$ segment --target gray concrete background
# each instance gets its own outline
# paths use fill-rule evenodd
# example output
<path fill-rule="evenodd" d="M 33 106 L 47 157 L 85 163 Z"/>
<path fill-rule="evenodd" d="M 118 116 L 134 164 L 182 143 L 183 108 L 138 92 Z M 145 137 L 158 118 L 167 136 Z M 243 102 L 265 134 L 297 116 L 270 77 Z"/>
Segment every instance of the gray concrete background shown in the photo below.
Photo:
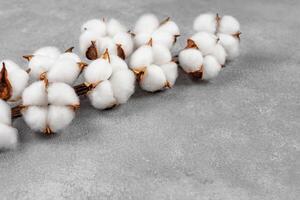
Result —
<path fill-rule="evenodd" d="M 57 136 L 46 138 L 30 131 L 20 118 L 14 124 L 20 131 L 20 144 L 17 150 L 0 153 L 0 199 L 123 199 L 158 200 L 162 199 L 233 200 L 258 199 L 283 200 L 300 199 L 300 80 L 299 37 L 300 33 L 299 14 L 300 2 L 296 0 L 212 1 L 155 0 L 151 1 L 101 1 L 97 0 L 83 1 L 66 1 L 0 0 L 0 58 L 10 58 L 22 65 L 27 65 L 20 57 L 46 45 L 54 45 L 64 49 L 74 45 L 78 48 L 78 39 L 80 26 L 85 20 L 96 17 L 117 17 L 129 26 L 133 24 L 139 15 L 146 12 L 153 12 L 162 18 L 170 16 L 178 23 L 183 33 L 174 51 L 178 51 L 184 45 L 186 37 L 192 33 L 192 20 L 201 12 L 212 11 L 236 16 L 242 24 L 242 54 L 237 60 L 229 64 L 217 79 L 208 83 L 196 82 L 181 74 L 174 89 L 165 92 L 150 94 L 138 91 L 127 104 L 112 110 L 101 112 L 93 109 L 85 99 L 75 120 L 70 127 Z"/>

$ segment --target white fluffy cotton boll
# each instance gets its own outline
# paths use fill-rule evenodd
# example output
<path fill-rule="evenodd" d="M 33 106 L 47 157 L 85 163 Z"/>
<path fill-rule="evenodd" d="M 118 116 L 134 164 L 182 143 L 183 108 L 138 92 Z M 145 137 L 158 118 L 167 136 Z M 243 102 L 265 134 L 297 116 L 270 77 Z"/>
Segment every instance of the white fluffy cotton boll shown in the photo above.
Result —
<path fill-rule="evenodd" d="M 47 73 L 47 77 L 50 83 L 51 82 L 62 82 L 72 85 L 79 75 L 81 70 L 77 62 L 72 58 L 63 58 L 65 59 L 60 59 L 56 61 L 49 71 Z"/>
<path fill-rule="evenodd" d="M 90 20 L 84 23 L 81 28 L 82 33 L 87 32 L 85 31 L 93 32 L 100 36 L 102 36 L 106 35 L 107 31 L 107 27 L 105 22 L 102 20 L 97 19 L 94 19 Z"/>
<path fill-rule="evenodd" d="M 152 33 L 151 35 L 151 33 L 138 33 L 140 34 L 136 34 L 134 38 L 134 43 L 137 48 L 148 43 L 151 38 Z"/>
<path fill-rule="evenodd" d="M 227 54 L 229 60 L 231 60 L 239 56 L 239 40 L 235 37 L 231 35 L 225 34 L 218 34 L 220 44 L 223 46 Z"/>
<path fill-rule="evenodd" d="M 64 106 L 60 106 L 50 105 L 48 109 L 48 113 L 47 118 L 48 125 L 51 130 L 51 131 L 56 132 L 63 129 L 69 125 L 71 123 L 75 116 L 75 112 L 72 108 Z"/>
<path fill-rule="evenodd" d="M 114 43 L 113 38 L 109 37 L 101 37 L 101 39 L 100 37 L 98 41 L 97 39 L 96 45 L 99 49 L 99 53 L 102 54 L 106 51 L 107 48 L 109 53 L 111 55 L 117 55 L 117 46 L 115 42 Z"/>
<path fill-rule="evenodd" d="M 154 92 L 160 90 L 164 88 L 167 82 L 166 77 L 163 70 L 158 66 L 156 65 L 149 65 L 141 78 L 140 83 L 141 88 L 145 90 L 150 92 Z"/>
<path fill-rule="evenodd" d="M 116 99 L 114 97 L 113 90 L 111 84 L 108 80 L 105 80 L 98 84 L 93 90 L 88 93 L 88 96 L 93 106 L 98 109 L 105 109 L 109 108 L 113 106 L 117 103 Z"/>
<path fill-rule="evenodd" d="M 137 34 L 142 32 L 145 33 L 151 33 L 156 29 L 159 27 L 160 23 L 158 19 L 155 15 L 151 14 L 145 14 L 141 16 L 137 21 L 134 28 L 134 33 Z"/>
<path fill-rule="evenodd" d="M 130 33 L 122 32 L 120 32 L 116 34 L 115 35 L 113 39 L 114 43 L 117 45 L 121 45 L 121 49 L 122 48 L 124 52 L 126 57 L 128 57 L 132 52 L 134 47 L 134 43 L 132 37 Z"/>
<path fill-rule="evenodd" d="M 39 82 L 35 82 L 28 86 L 24 91 L 22 95 L 22 104 L 25 106 L 29 106 L 33 105 L 40 106 L 47 106 L 48 104 L 46 88 L 44 81 L 37 81 Z"/>
<path fill-rule="evenodd" d="M 171 34 L 167 32 L 161 31 L 156 31 L 154 32 L 153 32 L 151 36 L 152 40 L 152 43 L 155 44 L 161 44 L 165 46 L 170 49 L 173 45 L 175 40 L 174 35 Z"/>
<path fill-rule="evenodd" d="M 145 67 L 153 63 L 153 54 L 152 47 L 149 45 L 145 45 L 140 47 L 131 55 L 130 62 L 130 68 L 134 70 L 140 70 L 140 69 Z"/>
<path fill-rule="evenodd" d="M 20 112 L 22 112 L 22 114 L 23 118 L 26 123 L 32 130 L 37 131 L 41 131 L 41 132 L 45 131 L 47 124 L 47 115 L 48 111 L 46 105 L 45 107 L 37 106 L 30 106 Z"/>
<path fill-rule="evenodd" d="M 79 105 L 79 98 L 76 94 L 74 89 L 70 86 L 64 83 L 51 83 L 48 87 L 48 91 L 47 89 L 48 95 L 48 100 L 49 104 L 57 105 L 58 106 L 77 105 Z"/>
<path fill-rule="evenodd" d="M 202 79 L 205 80 L 209 80 L 216 77 L 219 73 L 221 69 L 221 65 L 218 63 L 217 59 L 213 56 L 207 55 L 209 56 L 205 56 L 203 62 L 203 75 Z"/>
<path fill-rule="evenodd" d="M 114 73 L 112 76 L 110 80 L 114 94 L 115 99 L 117 100 L 118 104 L 121 104 L 126 103 L 133 93 L 134 93 L 135 89 L 135 79 L 136 79 L 134 74 L 131 70 L 125 69 L 127 70 L 120 70 Z"/>
<path fill-rule="evenodd" d="M 0 122 L 0 150 L 5 149 L 14 149 L 16 147 L 18 139 L 18 133 L 17 129 L 14 128 L 5 124 L 1 124 Z"/>
<path fill-rule="evenodd" d="M 152 46 L 153 60 L 153 64 L 160 65 L 170 62 L 172 60 L 172 56 L 170 50 L 166 47 L 162 45 L 158 44 L 153 44 Z"/>
<path fill-rule="evenodd" d="M 35 80 L 37 80 L 39 79 L 41 74 L 48 71 L 52 66 L 55 62 L 55 58 L 54 60 L 53 58 L 40 55 L 36 55 L 29 61 L 28 68 L 30 71 L 29 73 L 31 77 Z"/>
<path fill-rule="evenodd" d="M 170 62 L 165 64 L 164 64 L 160 66 L 162 70 L 163 70 L 166 77 L 167 81 L 171 87 L 174 85 L 178 76 L 178 67 L 176 63 L 174 62 Z"/>
<path fill-rule="evenodd" d="M 0 124 L 12 125 L 11 124 L 11 109 L 9 105 L 4 101 L 0 99 Z"/>
<path fill-rule="evenodd" d="M 226 52 L 223 46 L 219 44 L 217 44 L 211 54 L 212 55 L 213 55 L 222 66 L 225 65 L 226 60 L 226 56 L 227 56 Z"/>
<path fill-rule="evenodd" d="M 112 73 L 112 67 L 108 60 L 107 60 L 100 58 L 91 62 L 84 71 L 84 76 L 85 80 L 89 83 L 98 83 L 99 81 L 103 81 L 109 79 Z"/>
<path fill-rule="evenodd" d="M 126 32 L 127 30 L 128 29 L 117 20 L 113 18 L 109 20 L 107 24 L 107 34 L 112 37 L 116 35 L 117 33 L 122 32 Z"/>
<path fill-rule="evenodd" d="M 235 34 L 239 32 L 240 30 L 240 25 L 237 19 L 232 16 L 226 15 L 227 16 L 223 16 L 221 19 L 219 27 L 219 31 L 220 33 L 231 34 Z"/>
<path fill-rule="evenodd" d="M 58 60 L 71 59 L 78 63 L 79 62 L 81 62 L 81 60 L 79 56 L 77 54 L 69 52 L 68 52 L 61 54 L 58 58 Z"/>
<path fill-rule="evenodd" d="M 83 32 L 80 36 L 79 41 L 80 50 L 82 54 L 85 54 L 88 49 L 92 44 L 92 42 L 98 43 L 96 42 L 98 41 L 100 37 L 99 36 L 96 32 L 88 31 Z"/>
<path fill-rule="evenodd" d="M 178 26 L 174 21 L 170 21 L 170 20 L 166 22 L 161 25 L 157 30 L 158 31 L 167 32 L 174 36 L 176 36 L 180 35 L 180 31 Z"/>
<path fill-rule="evenodd" d="M 23 91 L 28 84 L 29 78 L 29 76 L 27 72 L 26 72 L 20 67 L 17 64 L 10 60 L 4 60 L 0 62 L 0 71 L 1 71 L 3 66 L 2 63 L 4 63 L 7 70 L 8 75 L 8 79 L 11 85 L 12 89 L 12 91 L 11 96 L 9 100 L 11 101 L 15 101 L 19 99 L 22 94 Z"/>
<path fill-rule="evenodd" d="M 56 47 L 48 46 L 47 47 L 43 47 L 35 51 L 33 55 L 35 56 L 39 55 L 41 56 L 45 56 L 53 59 L 57 59 L 58 57 L 61 53 Z"/>
<path fill-rule="evenodd" d="M 217 21 L 216 20 L 216 15 L 212 13 L 204 13 L 206 14 L 202 14 L 197 17 L 196 18 L 194 21 L 193 27 L 195 31 L 200 32 L 204 32 L 215 33 L 216 31 L 217 26 L 216 25 Z"/>
<path fill-rule="evenodd" d="M 182 50 L 179 54 L 179 61 L 180 65 L 184 71 L 188 73 L 193 72 L 200 70 L 203 63 L 203 57 L 202 53 L 199 50 L 191 48 L 190 49 L 186 49 Z"/>
<path fill-rule="evenodd" d="M 113 74 L 118 71 L 121 70 L 126 70 L 128 69 L 128 65 L 127 64 L 124 60 L 119 57 L 115 55 L 110 55 L 110 62 L 112 69 L 112 74 Z"/>
<path fill-rule="evenodd" d="M 209 54 L 210 53 L 214 50 L 215 46 L 217 43 L 217 37 L 213 34 L 205 32 L 201 32 L 194 34 L 191 38 L 195 43 L 201 52 L 205 55 Z"/>

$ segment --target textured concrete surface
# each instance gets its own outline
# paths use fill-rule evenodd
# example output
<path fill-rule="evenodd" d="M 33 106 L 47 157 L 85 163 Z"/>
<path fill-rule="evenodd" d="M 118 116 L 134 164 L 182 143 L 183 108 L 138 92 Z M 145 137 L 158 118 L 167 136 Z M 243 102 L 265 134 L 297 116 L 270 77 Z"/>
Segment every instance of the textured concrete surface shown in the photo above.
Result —
<path fill-rule="evenodd" d="M 174 89 L 162 93 L 150 94 L 138 91 L 127 104 L 112 110 L 101 112 L 93 109 L 85 99 L 76 119 L 69 128 L 57 136 L 46 138 L 30 131 L 20 118 L 14 124 L 20 131 L 20 144 L 17 150 L 0 153 L 0 199 L 119 199 L 158 200 L 162 199 L 195 200 L 297 200 L 300 195 L 300 82 L 299 36 L 300 34 L 299 13 L 300 4 L 299 0 L 211 1 L 156 0 L 152 1 L 98 1 L 66 1 L 0 0 L 0 58 L 10 58 L 25 66 L 25 62 L 21 59 L 21 55 L 27 54 L 44 45 L 54 45 L 64 49 L 73 45 L 77 47 L 80 26 L 85 20 L 96 17 L 110 16 L 122 19 L 128 26 L 132 25 L 140 14 L 147 12 L 154 12 L 162 18 L 170 16 L 179 24 L 183 33 L 173 53 L 183 47 L 186 37 L 191 34 L 192 21 L 200 12 L 211 11 L 237 16 L 242 25 L 242 55 L 235 61 L 229 64 L 217 79 L 208 83 L 194 82 L 182 73 Z"/>

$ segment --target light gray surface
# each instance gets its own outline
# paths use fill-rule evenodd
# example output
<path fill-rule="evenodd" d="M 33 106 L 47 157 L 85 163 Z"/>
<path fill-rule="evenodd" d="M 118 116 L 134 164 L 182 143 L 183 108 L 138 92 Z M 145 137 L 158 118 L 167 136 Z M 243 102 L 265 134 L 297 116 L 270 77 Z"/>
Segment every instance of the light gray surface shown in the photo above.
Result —
<path fill-rule="evenodd" d="M 242 55 L 235 61 L 229 64 L 217 79 L 209 83 L 193 82 L 185 75 L 181 73 L 175 88 L 165 92 L 150 94 L 138 91 L 127 104 L 112 110 L 101 112 L 93 109 L 85 99 L 82 106 L 73 124 L 58 136 L 47 138 L 31 132 L 20 118 L 14 124 L 20 131 L 20 145 L 16 151 L 4 152 L 0 154 L 0 199 L 132 199 L 149 200 L 171 199 L 226 200 L 263 199 L 281 200 L 300 199 L 300 117 L 299 18 L 300 1 L 270 1 L 202 1 L 164 0 L 146 1 L 66 1 L 0 0 L 0 52 L 1 58 L 10 58 L 25 66 L 21 56 L 46 45 L 54 45 L 64 49 L 73 45 L 77 47 L 80 26 L 85 20 L 96 17 L 117 17 L 129 26 L 133 24 L 139 15 L 145 12 L 154 12 L 162 18 L 170 16 L 178 23 L 183 34 L 174 52 L 184 45 L 186 37 L 192 33 L 192 21 L 200 12 L 211 11 L 237 16 L 242 25 Z"/>

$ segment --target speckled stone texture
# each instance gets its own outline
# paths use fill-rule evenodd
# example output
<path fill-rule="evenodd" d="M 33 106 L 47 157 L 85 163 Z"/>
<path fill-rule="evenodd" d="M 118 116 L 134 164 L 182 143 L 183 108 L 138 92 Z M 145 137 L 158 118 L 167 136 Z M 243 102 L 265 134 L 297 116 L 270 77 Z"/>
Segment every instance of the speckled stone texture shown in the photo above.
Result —
<path fill-rule="evenodd" d="M 20 130 L 20 144 L 16 151 L 0 152 L 0 199 L 78 199 L 163 200 L 167 199 L 186 200 L 298 200 L 300 195 L 300 61 L 299 37 L 300 33 L 299 14 L 300 0 L 256 0 L 204 1 L 200 0 L 186 1 L 181 0 L 127 1 L 110 0 L 66 1 L 0 0 L 0 58 L 10 58 L 22 65 L 26 65 L 21 56 L 32 52 L 38 48 L 47 45 L 55 45 L 62 49 L 75 45 L 77 53 L 81 23 L 91 18 L 115 17 L 132 27 L 138 16 L 146 12 L 154 12 L 162 19 L 170 15 L 179 25 L 183 34 L 173 51 L 175 55 L 185 44 L 185 39 L 193 33 L 192 26 L 193 19 L 202 12 L 210 11 L 234 15 L 240 20 L 242 27 L 241 55 L 236 61 L 229 63 L 217 79 L 210 82 L 192 81 L 182 72 L 174 89 L 159 93 L 149 94 L 139 90 L 128 103 L 115 109 L 101 112 L 92 108 L 87 100 L 82 100 L 82 107 L 72 125 L 60 134 L 50 138 L 31 132 L 20 118 L 13 123 Z"/>

